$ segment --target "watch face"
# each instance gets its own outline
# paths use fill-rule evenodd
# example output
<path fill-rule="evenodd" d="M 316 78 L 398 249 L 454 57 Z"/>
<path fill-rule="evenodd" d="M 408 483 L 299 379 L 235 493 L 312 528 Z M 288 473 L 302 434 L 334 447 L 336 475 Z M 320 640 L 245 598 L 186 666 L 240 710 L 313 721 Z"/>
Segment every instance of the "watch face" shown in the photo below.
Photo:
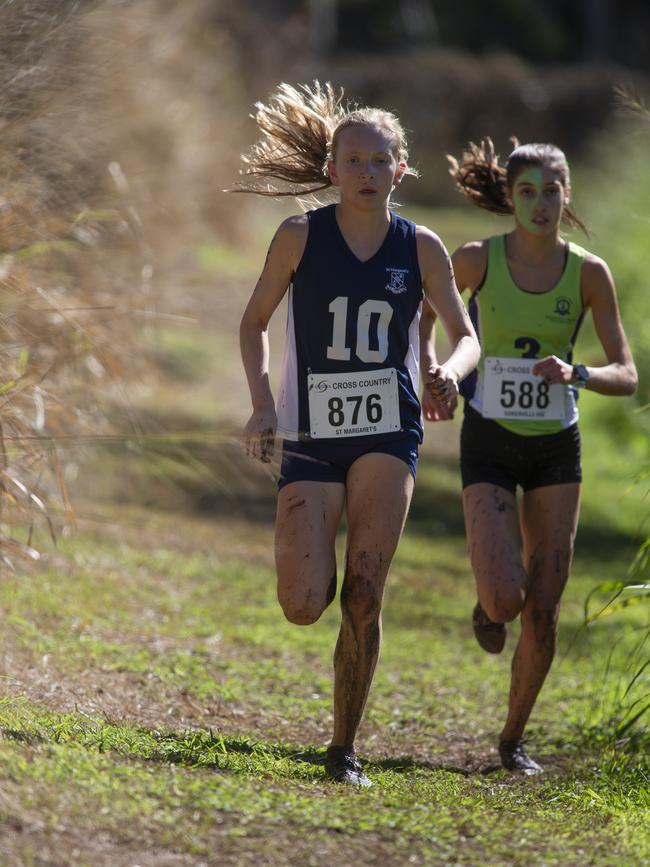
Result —
<path fill-rule="evenodd" d="M 581 364 L 576 364 L 573 369 L 577 383 L 584 384 L 588 381 L 589 376 L 587 370 L 585 366 Z"/>

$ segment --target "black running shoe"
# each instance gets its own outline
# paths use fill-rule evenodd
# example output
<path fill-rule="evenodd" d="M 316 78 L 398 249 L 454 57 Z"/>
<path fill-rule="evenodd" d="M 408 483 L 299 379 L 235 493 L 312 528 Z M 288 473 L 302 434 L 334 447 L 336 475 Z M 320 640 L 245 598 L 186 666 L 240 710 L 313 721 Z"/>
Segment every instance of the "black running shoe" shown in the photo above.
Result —
<path fill-rule="evenodd" d="M 362 771 L 353 747 L 337 746 L 330 746 L 327 750 L 327 757 L 325 765 L 325 770 L 328 777 L 337 782 L 358 787 L 372 787 L 372 782 Z"/>
<path fill-rule="evenodd" d="M 501 741 L 499 744 L 499 753 L 503 767 L 508 770 L 518 772 L 528 776 L 536 775 L 543 772 L 543 768 L 528 755 L 523 743 L 520 739 L 513 741 Z"/>
<path fill-rule="evenodd" d="M 497 654 L 503 650 L 506 638 L 506 625 L 503 623 L 498 623 L 490 620 L 478 601 L 472 613 L 472 620 L 473 630 L 478 643 L 484 650 L 490 653 Z"/>

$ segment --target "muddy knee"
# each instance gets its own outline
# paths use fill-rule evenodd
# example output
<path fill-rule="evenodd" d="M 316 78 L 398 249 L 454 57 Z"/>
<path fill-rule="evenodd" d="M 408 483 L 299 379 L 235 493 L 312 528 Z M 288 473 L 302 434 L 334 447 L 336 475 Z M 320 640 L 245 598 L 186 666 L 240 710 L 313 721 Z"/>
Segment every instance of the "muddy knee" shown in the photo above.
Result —
<path fill-rule="evenodd" d="M 293 588 L 278 586 L 278 599 L 287 620 L 297 625 L 310 625 L 316 622 L 332 601 L 336 593 L 337 579 L 335 572 L 323 591 L 312 588 L 306 594 L 293 592 Z"/>
<path fill-rule="evenodd" d="M 512 621 L 521 613 L 525 600 L 525 595 L 523 589 L 514 585 L 510 588 L 497 588 L 480 595 L 481 606 L 489 618 L 495 623 L 504 623 Z"/>
<path fill-rule="evenodd" d="M 320 617 L 326 605 L 313 605 L 309 599 L 298 600 L 294 599 L 284 598 L 279 595 L 279 601 L 284 614 L 287 620 L 292 623 L 298 625 L 310 625 L 316 622 Z"/>

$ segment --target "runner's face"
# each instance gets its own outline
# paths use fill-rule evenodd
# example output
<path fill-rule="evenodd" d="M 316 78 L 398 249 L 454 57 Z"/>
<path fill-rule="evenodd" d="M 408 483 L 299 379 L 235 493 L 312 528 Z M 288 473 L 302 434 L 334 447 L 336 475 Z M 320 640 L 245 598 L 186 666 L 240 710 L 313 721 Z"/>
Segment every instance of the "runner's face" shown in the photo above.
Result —
<path fill-rule="evenodd" d="M 523 170 L 517 175 L 509 200 L 513 208 L 517 224 L 533 235 L 542 236 L 552 234 L 558 231 L 566 197 L 560 174 L 557 170 L 540 167 L 530 167 Z"/>
<path fill-rule="evenodd" d="M 398 161 L 393 148 L 393 139 L 387 132 L 368 126 L 351 126 L 342 130 L 338 138 L 336 158 L 328 163 L 330 177 L 334 185 L 340 188 L 341 201 L 347 201 L 365 209 L 385 207 L 393 187 L 399 183 L 406 167 L 406 163 Z"/>

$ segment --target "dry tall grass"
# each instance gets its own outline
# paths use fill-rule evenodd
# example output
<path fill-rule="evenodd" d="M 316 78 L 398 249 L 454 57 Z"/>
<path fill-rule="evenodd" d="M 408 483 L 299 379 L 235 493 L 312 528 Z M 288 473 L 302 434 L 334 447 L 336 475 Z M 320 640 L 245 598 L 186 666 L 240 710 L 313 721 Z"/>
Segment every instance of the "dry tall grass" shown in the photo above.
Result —
<path fill-rule="evenodd" d="M 105 148 L 105 124 L 109 116 L 104 95 L 106 76 L 110 74 L 112 46 L 104 43 L 100 54 L 90 19 L 99 4 L 27 0 L 0 6 L 0 178 L 0 334 L 2 358 L 0 381 L 0 555 L 5 565 L 12 565 L 16 558 L 36 559 L 35 530 L 44 525 L 54 537 L 57 526 L 74 518 L 65 483 L 73 446 L 108 430 L 104 404 L 140 366 L 137 337 L 142 312 L 147 310 L 152 268 L 126 177 Z"/>
<path fill-rule="evenodd" d="M 85 0 L 18 0 L 0 5 L 0 285 L 0 322 L 3 364 L 0 379 L 0 552 L 3 563 L 38 557 L 40 529 L 52 534 L 74 518 L 66 483 L 85 463 L 88 445 L 106 436 L 139 433 L 139 419 L 131 409 L 127 386 L 154 376 L 139 337 L 161 306 L 171 315 L 191 308 L 184 286 L 192 279 L 191 243 L 219 230 L 225 240 L 235 237 L 239 228 L 221 191 L 231 179 L 248 110 L 226 29 L 220 26 L 221 0 Z"/>

